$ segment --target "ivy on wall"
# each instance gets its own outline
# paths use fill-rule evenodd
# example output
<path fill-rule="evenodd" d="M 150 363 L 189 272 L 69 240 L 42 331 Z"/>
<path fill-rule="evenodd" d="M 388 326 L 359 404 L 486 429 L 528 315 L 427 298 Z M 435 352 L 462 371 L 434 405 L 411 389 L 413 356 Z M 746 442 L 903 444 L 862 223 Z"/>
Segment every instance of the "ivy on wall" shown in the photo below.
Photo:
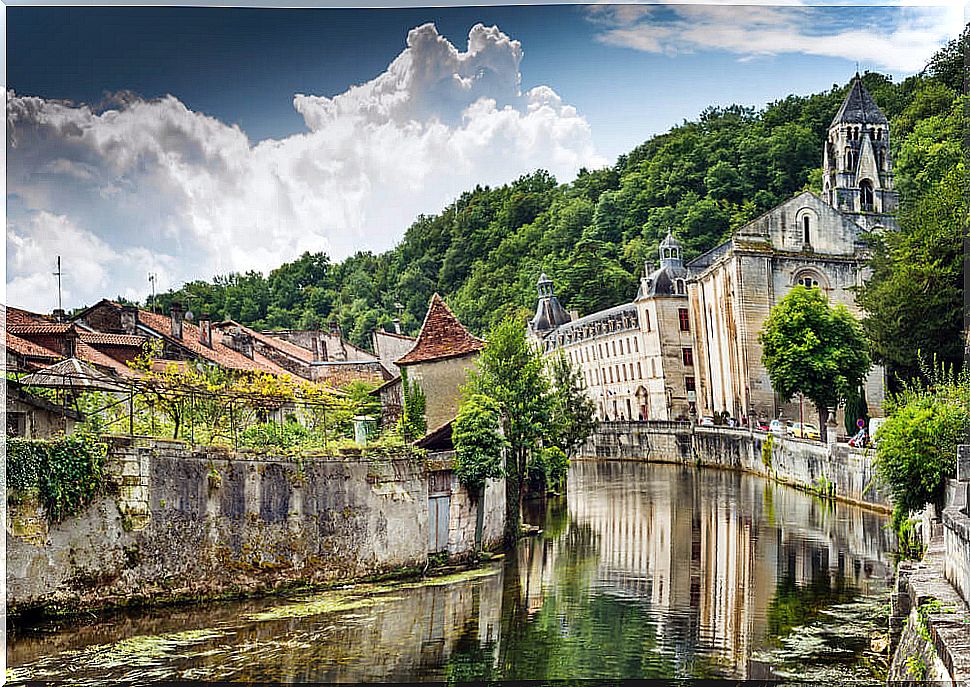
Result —
<path fill-rule="evenodd" d="M 7 487 L 11 490 L 37 493 L 50 521 L 56 522 L 71 514 L 78 513 L 100 493 L 104 484 L 104 466 L 106 446 L 92 436 L 81 434 L 45 440 L 32 440 L 7 437 Z"/>

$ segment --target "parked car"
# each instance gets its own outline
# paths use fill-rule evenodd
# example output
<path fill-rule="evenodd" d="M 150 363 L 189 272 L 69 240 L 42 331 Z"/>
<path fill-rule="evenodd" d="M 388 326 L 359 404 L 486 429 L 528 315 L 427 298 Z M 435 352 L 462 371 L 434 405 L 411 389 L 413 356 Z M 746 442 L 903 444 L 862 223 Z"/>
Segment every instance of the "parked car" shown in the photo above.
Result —
<path fill-rule="evenodd" d="M 811 424 L 793 423 L 790 428 L 790 432 L 792 436 L 800 438 L 806 438 L 816 440 L 820 440 L 820 433 L 817 427 Z"/>
<path fill-rule="evenodd" d="M 710 416 L 702 416 L 698 422 L 700 426 L 712 427 L 715 426 L 714 418 Z"/>
<path fill-rule="evenodd" d="M 778 434 L 784 435 L 788 433 L 788 428 L 785 422 L 779 419 L 773 419 L 769 425 L 769 431 L 773 433 Z"/>
<path fill-rule="evenodd" d="M 760 420 L 755 423 L 755 429 L 759 431 L 766 432 L 770 431 L 770 424 L 766 421 Z"/>

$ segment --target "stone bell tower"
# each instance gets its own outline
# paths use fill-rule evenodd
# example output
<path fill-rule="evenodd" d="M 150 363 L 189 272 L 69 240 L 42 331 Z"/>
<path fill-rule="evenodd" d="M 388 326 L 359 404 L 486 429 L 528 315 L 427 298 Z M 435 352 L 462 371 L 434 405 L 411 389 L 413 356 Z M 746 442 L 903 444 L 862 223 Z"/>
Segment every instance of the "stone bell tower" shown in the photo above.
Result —
<path fill-rule="evenodd" d="M 849 92 L 829 127 L 823 155 L 823 198 L 832 206 L 866 229 L 898 227 L 894 215 L 898 205 L 898 194 L 894 189 L 888 120 L 865 88 L 857 72 L 852 82 Z"/>

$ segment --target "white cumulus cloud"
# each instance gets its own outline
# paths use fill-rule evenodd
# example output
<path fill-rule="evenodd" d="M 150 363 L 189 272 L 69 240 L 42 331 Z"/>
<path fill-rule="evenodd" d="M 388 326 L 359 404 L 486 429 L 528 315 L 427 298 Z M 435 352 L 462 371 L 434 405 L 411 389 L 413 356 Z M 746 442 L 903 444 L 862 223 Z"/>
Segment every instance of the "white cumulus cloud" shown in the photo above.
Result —
<path fill-rule="evenodd" d="M 229 271 L 268 270 L 304 251 L 326 251 L 337 260 L 358 250 L 382 250 L 392 246 L 418 214 L 438 211 L 462 191 L 478 184 L 500 184 L 540 167 L 567 181 L 580 167 L 606 164 L 594 149 L 588 122 L 547 86 L 521 91 L 522 46 L 495 27 L 473 26 L 463 52 L 427 24 L 409 31 L 407 47 L 377 78 L 332 97 L 297 94 L 292 103 L 306 123 L 306 132 L 253 144 L 240 128 L 188 108 L 174 95 L 150 101 L 125 93 L 98 107 L 7 93 L 8 177 L 8 302 L 46 312 L 54 306 L 52 264 L 61 253 L 66 275 L 65 306 L 71 307 L 109 296 L 145 297 L 148 271 L 158 272 L 160 289 Z"/>

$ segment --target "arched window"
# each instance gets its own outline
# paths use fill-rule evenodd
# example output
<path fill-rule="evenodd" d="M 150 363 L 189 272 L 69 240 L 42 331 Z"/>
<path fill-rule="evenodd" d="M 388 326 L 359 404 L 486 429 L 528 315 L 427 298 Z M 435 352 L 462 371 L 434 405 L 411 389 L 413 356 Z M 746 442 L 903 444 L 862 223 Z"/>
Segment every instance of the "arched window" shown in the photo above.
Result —
<path fill-rule="evenodd" d="M 860 200 L 861 210 L 865 212 L 872 212 L 874 209 L 874 196 L 872 183 L 869 179 L 865 179 L 860 182 Z"/>
<path fill-rule="evenodd" d="M 855 152 L 851 149 L 847 149 L 845 153 L 845 159 L 846 171 L 854 172 L 855 166 Z"/>
<path fill-rule="evenodd" d="M 684 279 L 677 279 L 675 283 L 675 288 L 676 294 L 682 295 L 686 294 L 686 287 Z"/>
<path fill-rule="evenodd" d="M 804 244 L 809 245 L 811 244 L 810 221 L 810 217 L 806 214 L 803 218 L 803 240 Z"/>

